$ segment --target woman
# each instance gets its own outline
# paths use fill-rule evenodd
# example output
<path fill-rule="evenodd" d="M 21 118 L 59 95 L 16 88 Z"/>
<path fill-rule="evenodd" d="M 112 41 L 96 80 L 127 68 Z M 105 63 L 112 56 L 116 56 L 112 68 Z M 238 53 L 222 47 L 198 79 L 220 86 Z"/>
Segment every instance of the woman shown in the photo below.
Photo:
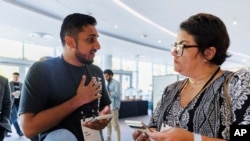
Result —
<path fill-rule="evenodd" d="M 149 140 L 156 141 L 209 141 L 230 140 L 230 125 L 250 125 L 249 111 L 250 109 L 250 73 L 244 70 L 242 70 L 234 74 L 229 82 L 228 94 L 227 95 L 223 85 L 225 80 L 232 72 L 220 69 L 220 67 L 229 55 L 227 55 L 227 51 L 230 41 L 228 33 L 224 23 L 217 17 L 213 15 L 204 13 L 200 13 L 190 17 L 190 18 L 180 24 L 180 29 L 177 36 L 175 45 L 173 44 L 171 52 L 174 58 L 174 70 L 187 77 L 185 80 L 177 82 L 166 87 L 161 100 L 159 101 L 151 119 L 149 125 L 155 132 L 148 132 L 147 134 L 143 134 L 139 131 L 135 131 L 133 134 L 133 138 L 137 141 L 145 141 Z M 226 97 L 230 97 L 227 102 Z"/>

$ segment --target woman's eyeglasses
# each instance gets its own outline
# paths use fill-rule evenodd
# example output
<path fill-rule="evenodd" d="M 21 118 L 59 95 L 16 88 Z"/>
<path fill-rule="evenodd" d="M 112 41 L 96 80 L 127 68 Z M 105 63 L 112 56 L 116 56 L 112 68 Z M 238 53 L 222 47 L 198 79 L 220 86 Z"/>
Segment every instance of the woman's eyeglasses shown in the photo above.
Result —
<path fill-rule="evenodd" d="M 171 46 L 171 50 L 172 54 L 173 52 L 177 54 L 177 56 L 182 56 L 183 54 L 184 47 L 185 48 L 191 48 L 196 47 L 196 48 L 200 46 L 195 45 L 191 45 L 177 44 L 172 44 Z"/>

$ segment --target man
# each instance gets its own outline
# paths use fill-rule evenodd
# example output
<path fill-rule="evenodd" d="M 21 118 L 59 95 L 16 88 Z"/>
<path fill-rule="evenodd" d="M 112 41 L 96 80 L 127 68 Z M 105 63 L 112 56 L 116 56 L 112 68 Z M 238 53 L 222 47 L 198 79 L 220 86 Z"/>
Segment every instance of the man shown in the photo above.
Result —
<path fill-rule="evenodd" d="M 101 48 L 97 38 L 99 36 L 95 27 L 96 21 L 94 17 L 78 13 L 74 13 L 67 16 L 63 21 L 61 28 L 60 35 L 63 47 L 63 52 L 61 57 L 57 57 L 43 61 L 38 61 L 31 66 L 24 82 L 19 112 L 21 123 L 25 136 L 32 138 L 39 134 L 39 140 L 48 141 L 88 141 L 97 136 L 100 137 L 100 131 L 109 123 L 108 119 L 87 122 L 88 119 L 94 116 L 110 114 L 110 110 L 109 106 L 111 102 L 109 98 L 105 87 L 105 83 L 102 70 L 97 66 L 92 64 L 94 60 L 95 53 Z M 85 133 L 91 133 L 87 138 Z"/>
<path fill-rule="evenodd" d="M 2 76 L 0 76 L 0 140 L 3 141 L 6 132 L 11 132 L 11 129 L 9 121 L 11 106 L 10 92 L 9 88 L 8 79 Z"/>
<path fill-rule="evenodd" d="M 23 134 L 19 126 L 17 112 L 18 112 L 21 93 L 20 93 L 22 88 L 22 84 L 23 83 L 19 82 L 19 74 L 18 72 L 14 72 L 12 75 L 13 80 L 11 82 L 10 80 L 9 87 L 10 85 L 11 98 L 12 104 L 11 108 L 10 123 L 13 124 L 16 130 L 16 132 L 20 137 L 24 135 Z"/>
<path fill-rule="evenodd" d="M 111 141 L 112 126 L 113 126 L 116 133 L 116 141 L 120 141 L 120 135 L 119 118 L 119 111 L 121 100 L 121 92 L 120 83 L 116 80 L 113 77 L 113 71 L 109 69 L 106 69 L 104 72 L 104 76 L 107 82 L 107 88 L 111 101 L 111 108 L 113 116 L 113 117 L 107 127 L 107 141 Z"/>

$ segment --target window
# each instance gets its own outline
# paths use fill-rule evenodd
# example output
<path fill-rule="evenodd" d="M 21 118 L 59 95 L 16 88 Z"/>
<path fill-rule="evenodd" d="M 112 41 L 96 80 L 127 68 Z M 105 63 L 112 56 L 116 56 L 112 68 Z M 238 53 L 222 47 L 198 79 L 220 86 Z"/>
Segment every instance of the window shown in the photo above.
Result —
<path fill-rule="evenodd" d="M 120 70 L 121 68 L 121 59 L 112 57 L 112 69 L 115 70 Z"/>
<path fill-rule="evenodd" d="M 0 51 L 0 56 L 5 57 L 20 59 L 23 58 L 22 55 L 22 42 L 18 42 L 18 41 L 11 40 L 0 38 L 0 44 L 1 44 L 0 48 L 1 52 Z"/>
<path fill-rule="evenodd" d="M 0 67 L 0 75 L 1 75 L 9 79 L 10 82 L 12 79 L 12 73 L 15 72 L 19 72 L 19 67 L 17 66 L 13 66 L 1 64 Z"/>
<path fill-rule="evenodd" d="M 129 71 L 136 71 L 136 62 L 132 60 L 127 59 L 123 59 L 122 62 L 122 70 Z"/>
<path fill-rule="evenodd" d="M 158 64 L 154 64 L 153 67 L 153 74 L 154 76 L 161 75 L 165 75 L 166 73 L 166 68 L 165 70 L 166 66 L 164 65 Z"/>
<path fill-rule="evenodd" d="M 139 64 L 138 68 L 139 68 L 138 72 L 139 76 L 138 83 L 138 89 L 140 89 L 145 92 L 149 90 L 152 85 L 152 64 L 148 62 L 139 62 Z"/>
<path fill-rule="evenodd" d="M 54 48 L 50 47 L 41 46 L 32 44 L 25 43 L 24 48 L 24 58 L 28 60 L 38 61 L 41 57 L 46 56 L 50 56 L 54 57 Z"/>

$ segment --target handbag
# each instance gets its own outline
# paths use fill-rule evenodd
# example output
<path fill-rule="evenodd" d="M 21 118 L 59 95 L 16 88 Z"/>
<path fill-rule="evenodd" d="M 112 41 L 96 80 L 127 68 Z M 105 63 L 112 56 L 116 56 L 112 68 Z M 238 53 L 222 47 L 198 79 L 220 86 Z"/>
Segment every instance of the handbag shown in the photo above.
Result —
<path fill-rule="evenodd" d="M 233 118 L 233 114 L 232 110 L 230 97 L 229 92 L 229 84 L 231 80 L 236 72 L 233 72 L 229 74 L 225 80 L 223 86 L 223 90 L 226 104 L 228 109 L 229 109 L 230 115 L 230 120 L 232 123 Z"/>

